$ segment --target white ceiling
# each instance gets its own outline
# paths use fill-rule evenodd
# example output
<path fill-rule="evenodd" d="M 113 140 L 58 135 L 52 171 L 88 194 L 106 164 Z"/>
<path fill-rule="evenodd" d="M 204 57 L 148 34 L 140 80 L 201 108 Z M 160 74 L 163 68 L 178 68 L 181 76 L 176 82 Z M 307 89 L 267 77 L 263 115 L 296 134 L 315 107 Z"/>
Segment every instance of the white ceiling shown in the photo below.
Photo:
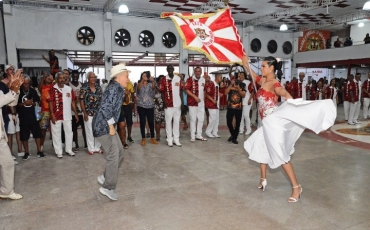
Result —
<path fill-rule="evenodd" d="M 276 12 L 289 9 L 292 7 L 296 7 L 304 3 L 311 2 L 306 0 L 230 0 L 229 3 L 233 13 L 234 19 L 238 21 L 247 21 L 262 16 Z M 328 10 L 324 7 L 306 12 L 299 15 L 292 16 L 276 21 L 267 22 L 268 25 L 280 24 L 282 23 L 303 25 L 308 23 L 317 22 L 321 22 L 336 17 L 361 11 L 364 4 L 367 0 L 347 0 L 329 7 L 329 14 L 326 14 Z M 153 13 L 170 12 L 189 12 L 201 5 L 206 4 L 209 0 L 119 0 L 128 6 L 131 12 Z M 28 1 L 45 2 L 56 2 L 66 4 L 79 6 L 83 5 L 88 6 L 103 7 L 108 0 L 30 0 Z"/>

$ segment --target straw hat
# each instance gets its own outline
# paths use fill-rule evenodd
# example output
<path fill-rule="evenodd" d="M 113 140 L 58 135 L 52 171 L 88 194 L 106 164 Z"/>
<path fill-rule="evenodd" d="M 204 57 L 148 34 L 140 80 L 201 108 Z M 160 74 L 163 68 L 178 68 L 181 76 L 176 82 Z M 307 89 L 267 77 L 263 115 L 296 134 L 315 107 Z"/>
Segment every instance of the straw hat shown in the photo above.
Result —
<path fill-rule="evenodd" d="M 110 72 L 111 72 L 110 77 L 111 78 L 112 78 L 120 73 L 125 72 L 123 71 L 127 71 L 129 73 L 132 71 L 128 70 L 125 64 L 126 63 L 120 63 L 117 65 L 113 66 Z"/>

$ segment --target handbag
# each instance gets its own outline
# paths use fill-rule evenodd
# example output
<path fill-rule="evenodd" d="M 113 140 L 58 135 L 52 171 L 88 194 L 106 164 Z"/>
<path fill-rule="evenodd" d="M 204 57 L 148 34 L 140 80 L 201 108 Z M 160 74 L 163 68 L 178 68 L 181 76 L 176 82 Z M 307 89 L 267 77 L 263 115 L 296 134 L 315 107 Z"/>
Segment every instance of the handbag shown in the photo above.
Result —
<path fill-rule="evenodd" d="M 35 116 L 37 121 L 39 121 L 41 118 L 41 108 L 38 103 L 36 103 L 35 108 Z"/>

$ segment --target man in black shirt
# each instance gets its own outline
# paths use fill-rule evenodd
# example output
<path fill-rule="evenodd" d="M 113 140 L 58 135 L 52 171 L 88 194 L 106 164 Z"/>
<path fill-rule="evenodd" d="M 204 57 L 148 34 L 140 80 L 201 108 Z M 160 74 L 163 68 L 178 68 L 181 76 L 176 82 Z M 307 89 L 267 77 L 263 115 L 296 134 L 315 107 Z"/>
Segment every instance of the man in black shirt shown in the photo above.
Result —
<path fill-rule="evenodd" d="M 237 138 L 239 133 L 240 124 L 242 116 L 243 105 L 242 103 L 244 98 L 246 94 L 246 84 L 239 80 L 240 79 L 234 80 L 235 79 L 231 80 L 231 84 L 226 88 L 225 93 L 226 94 L 228 94 L 227 111 L 226 117 L 227 121 L 227 125 L 229 129 L 229 131 L 231 135 L 228 141 L 234 143 L 234 144 L 238 144 Z M 233 120 L 235 116 L 235 127 L 233 124 Z M 235 76 L 237 79 L 238 75 L 236 72 Z"/>
<path fill-rule="evenodd" d="M 30 136 L 30 132 L 31 132 L 36 142 L 37 149 L 37 153 L 38 157 L 46 157 L 41 150 L 41 146 L 40 139 L 42 136 L 41 129 L 37 120 L 35 113 L 35 105 L 41 101 L 37 93 L 34 89 L 30 87 L 31 80 L 28 75 L 24 75 L 24 83 L 22 84 L 18 101 L 18 113 L 20 124 L 20 138 L 22 142 L 25 149 L 25 153 L 22 159 L 27 160 L 30 155 L 29 151 L 28 142 Z"/>

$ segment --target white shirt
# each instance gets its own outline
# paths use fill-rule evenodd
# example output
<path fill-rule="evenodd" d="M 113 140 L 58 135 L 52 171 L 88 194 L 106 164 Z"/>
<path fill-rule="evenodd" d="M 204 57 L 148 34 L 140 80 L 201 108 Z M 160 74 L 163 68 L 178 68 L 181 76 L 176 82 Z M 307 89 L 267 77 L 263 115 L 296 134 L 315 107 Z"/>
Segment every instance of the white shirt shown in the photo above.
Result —
<path fill-rule="evenodd" d="M 354 79 L 355 84 L 357 82 L 358 83 L 359 91 L 359 101 L 361 101 L 362 95 L 362 82 L 360 81 L 356 81 L 358 80 Z"/>
<path fill-rule="evenodd" d="M 66 120 L 72 120 L 72 106 L 71 108 L 72 102 L 72 88 L 66 85 L 65 84 L 63 88 L 59 88 L 57 84 L 56 83 L 53 87 L 63 94 L 63 99 L 62 97 L 63 102 L 63 119 Z"/>
<path fill-rule="evenodd" d="M 82 115 L 82 111 L 81 106 L 79 102 L 80 90 L 82 86 L 83 85 L 79 82 L 78 81 L 78 86 L 74 86 L 72 82 L 68 85 L 71 87 L 75 94 L 77 103 L 76 104 L 76 108 L 78 112 L 79 110 L 78 115 Z M 72 110 L 72 115 L 74 115 L 74 113 Z"/>
<path fill-rule="evenodd" d="M 199 80 L 195 77 L 196 76 L 192 76 L 193 80 L 197 81 L 198 80 L 198 96 L 200 100 L 199 104 L 198 102 L 198 107 L 203 107 L 205 106 L 204 101 L 204 93 L 205 79 L 202 77 L 201 76 Z"/>
<path fill-rule="evenodd" d="M 180 90 L 181 78 L 179 76 L 175 75 L 174 76 L 171 81 L 172 83 L 172 87 L 173 107 L 181 107 L 182 101 L 181 103 Z M 167 80 L 171 80 L 171 79 L 167 74 L 166 79 Z"/>
<path fill-rule="evenodd" d="M 250 97 L 250 93 L 248 89 L 249 84 L 251 84 L 251 83 L 250 81 L 245 79 L 243 82 L 246 86 L 245 87 L 246 93 L 244 98 L 243 99 L 243 103 L 241 104 L 245 105 L 248 105 L 248 101 Z"/>

